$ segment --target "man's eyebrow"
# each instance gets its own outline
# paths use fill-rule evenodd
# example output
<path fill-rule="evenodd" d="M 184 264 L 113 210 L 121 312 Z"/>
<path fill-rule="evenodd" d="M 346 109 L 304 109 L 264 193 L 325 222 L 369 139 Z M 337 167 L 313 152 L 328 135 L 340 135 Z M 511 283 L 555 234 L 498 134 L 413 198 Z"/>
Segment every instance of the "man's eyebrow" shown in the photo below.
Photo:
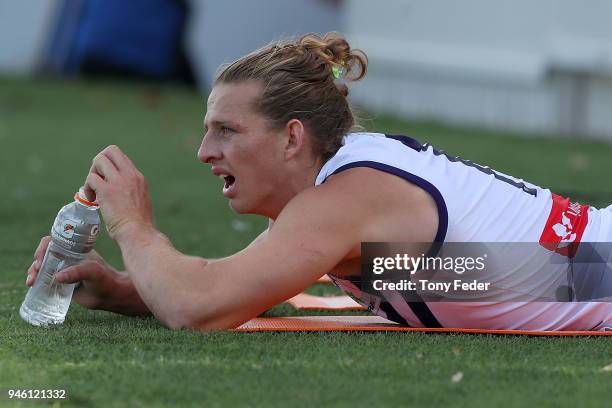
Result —
<path fill-rule="evenodd" d="M 205 129 L 209 126 L 229 126 L 233 128 L 239 128 L 239 129 L 243 128 L 243 127 L 234 122 L 225 120 L 214 120 L 209 122 L 208 126 L 205 119 L 204 124 Z"/>

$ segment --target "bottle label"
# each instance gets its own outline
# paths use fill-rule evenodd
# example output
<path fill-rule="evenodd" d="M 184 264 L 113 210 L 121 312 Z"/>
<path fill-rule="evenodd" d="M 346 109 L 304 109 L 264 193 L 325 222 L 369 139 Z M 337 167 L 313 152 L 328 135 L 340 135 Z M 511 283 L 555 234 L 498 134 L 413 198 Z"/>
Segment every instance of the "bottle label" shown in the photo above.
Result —
<path fill-rule="evenodd" d="M 95 243 L 99 230 L 99 217 L 95 210 L 84 209 L 82 204 L 76 202 L 65 205 L 58 213 L 51 229 L 52 240 L 65 249 L 73 252 L 82 253 L 86 253 L 90 251 Z"/>
<path fill-rule="evenodd" d="M 65 219 L 57 220 L 54 224 L 51 230 L 51 235 L 54 241 L 67 249 L 78 252 L 89 252 L 95 243 L 99 230 L 99 225 L 95 224 L 84 224 L 74 219 L 67 218 Z"/>
<path fill-rule="evenodd" d="M 60 231 L 59 231 L 62 236 L 68 239 L 72 238 L 74 234 L 76 226 L 79 224 L 77 220 L 65 219 L 67 220 L 63 220 L 60 226 Z"/>
<path fill-rule="evenodd" d="M 73 247 L 78 244 L 77 243 L 70 239 L 66 238 L 54 228 L 53 228 L 51 232 L 52 237 L 60 242 L 65 244 L 69 246 L 69 247 Z"/>

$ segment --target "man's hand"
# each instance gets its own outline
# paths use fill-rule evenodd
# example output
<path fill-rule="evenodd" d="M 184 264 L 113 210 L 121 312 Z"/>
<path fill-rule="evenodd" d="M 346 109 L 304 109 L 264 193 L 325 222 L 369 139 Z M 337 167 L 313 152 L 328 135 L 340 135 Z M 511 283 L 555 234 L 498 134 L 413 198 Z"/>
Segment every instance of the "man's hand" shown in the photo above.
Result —
<path fill-rule="evenodd" d="M 85 183 L 85 193 L 90 200 L 97 200 L 109 235 L 115 240 L 128 225 L 149 228 L 154 228 L 151 203 L 146 181 L 142 173 L 138 170 L 127 156 L 115 144 L 106 148 L 95 157 Z"/>
<path fill-rule="evenodd" d="M 75 283 L 80 282 L 80 287 L 74 291 L 73 300 L 82 306 L 89 309 L 100 309 L 128 315 L 146 315 L 150 312 L 136 291 L 131 281 L 127 275 L 117 271 L 105 262 L 101 256 L 93 250 L 87 254 L 85 261 L 67 268 L 56 274 L 55 278 L 58 283 Z M 45 236 L 41 240 L 39 245 L 34 254 L 35 260 L 28 270 L 27 286 L 32 286 L 40 270 L 45 252 L 51 240 L 50 236 Z"/>

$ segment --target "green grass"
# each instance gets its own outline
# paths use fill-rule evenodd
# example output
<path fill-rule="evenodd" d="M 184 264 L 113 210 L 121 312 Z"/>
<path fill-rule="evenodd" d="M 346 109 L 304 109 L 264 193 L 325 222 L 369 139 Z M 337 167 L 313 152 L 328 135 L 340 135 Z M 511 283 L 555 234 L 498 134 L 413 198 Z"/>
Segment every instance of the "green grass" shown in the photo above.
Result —
<path fill-rule="evenodd" d="M 7 388 L 65 388 L 69 397 L 61 406 L 163 406 L 172 404 L 202 406 L 267 405 L 360 405 L 515 406 L 531 404 L 546 406 L 604 406 L 612 396 L 612 372 L 601 369 L 612 362 L 612 344 L 608 338 L 554 338 L 498 337 L 482 335 L 433 335 L 397 333 L 204 333 L 167 330 L 153 319 L 131 318 L 100 311 L 92 312 L 73 304 L 65 325 L 48 329 L 29 327 L 18 317 L 18 308 L 25 295 L 25 273 L 39 238 L 48 232 L 57 210 L 69 200 L 83 181 L 93 156 L 109 143 L 119 144 L 148 178 L 158 226 L 181 251 L 210 258 L 230 254 L 246 245 L 266 225 L 263 219 L 233 215 L 220 193 L 221 184 L 195 157 L 201 134 L 204 99 L 192 91 L 175 87 L 105 81 L 66 82 L 47 80 L 26 81 L 0 78 L 0 277 L 0 406 L 14 404 L 5 397 Z M 410 135 L 450 152 L 602 207 L 612 202 L 612 146 L 546 137 L 524 138 L 514 135 L 379 117 L 365 121 L 368 128 Z M 96 247 L 111 264 L 121 268 L 120 252 L 103 233 Z M 271 315 L 301 314 L 282 304 L 267 313 Z M 313 293 L 331 293 L 332 288 L 313 287 Z M 456 384 L 450 378 L 459 371 L 464 378 Z"/>

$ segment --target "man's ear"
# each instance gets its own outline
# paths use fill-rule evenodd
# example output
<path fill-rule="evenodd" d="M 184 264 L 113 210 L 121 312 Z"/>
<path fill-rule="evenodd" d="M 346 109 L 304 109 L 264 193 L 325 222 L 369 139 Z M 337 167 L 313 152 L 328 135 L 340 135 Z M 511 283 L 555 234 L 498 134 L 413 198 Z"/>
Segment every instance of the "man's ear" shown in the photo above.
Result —
<path fill-rule="evenodd" d="M 305 148 L 306 144 L 306 138 L 305 129 L 303 124 L 300 120 L 296 119 L 291 119 L 287 124 L 285 129 L 286 133 L 286 142 L 284 147 L 284 151 L 285 159 L 290 159 L 296 156 L 301 150 Z"/>

